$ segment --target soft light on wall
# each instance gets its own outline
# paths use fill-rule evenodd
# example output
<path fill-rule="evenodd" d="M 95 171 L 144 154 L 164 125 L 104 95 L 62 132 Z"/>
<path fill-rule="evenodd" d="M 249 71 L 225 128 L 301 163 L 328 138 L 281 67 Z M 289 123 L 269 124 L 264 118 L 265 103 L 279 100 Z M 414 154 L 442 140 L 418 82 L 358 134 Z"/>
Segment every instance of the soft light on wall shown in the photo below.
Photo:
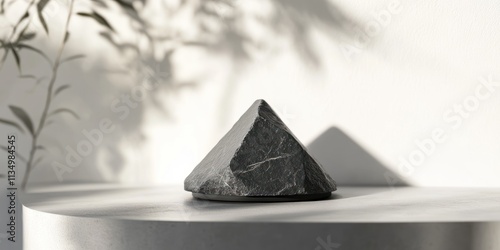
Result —
<path fill-rule="evenodd" d="M 102 4 L 76 4 L 75 12 L 97 11 L 105 17 L 114 30 L 75 14 L 69 28 L 71 35 L 64 55 L 85 54 L 86 58 L 66 64 L 57 79 L 57 86 L 70 85 L 54 102 L 55 106 L 67 107 L 77 111 L 80 119 L 76 120 L 66 114 L 47 129 L 41 139 L 47 149 L 39 154 L 44 157 L 32 172 L 31 184 L 60 184 L 54 169 L 55 162 L 65 165 L 70 149 L 77 151 L 82 141 L 89 141 L 93 148 L 72 170 L 65 173 L 61 183 L 88 182 L 114 182 L 140 184 L 180 183 L 256 98 L 266 99 L 307 146 L 322 145 L 323 151 L 312 148 L 335 178 L 335 168 L 345 179 L 344 185 L 393 185 L 398 182 L 421 186 L 499 186 L 500 142 L 500 90 L 500 42 L 499 4 L 495 1 L 475 3 L 463 1 L 453 2 L 369 1 L 251 1 L 176 1 L 148 0 L 122 6 L 113 1 L 94 1 Z M 0 118 L 15 119 L 7 105 L 21 106 L 38 120 L 48 81 L 20 78 L 14 58 L 9 55 L 0 72 Z M 53 0 L 54 14 L 46 17 L 50 32 L 47 36 L 36 17 L 32 21 L 37 35 L 30 43 L 52 57 L 57 53 L 69 1 Z M 21 51 L 23 73 L 41 78 L 48 75 L 49 68 L 38 54 Z M 328 150 L 344 150 L 343 146 L 321 138 L 335 138 L 351 145 L 353 152 L 327 158 Z M 12 5 L 5 20 L 17 20 L 26 3 L 19 1 Z M 28 155 L 30 139 L 19 133 L 19 153 Z M 100 128 L 102 121 L 110 121 L 113 128 L 108 133 Z M 10 127 L 1 125 L 2 136 L 15 131 Z M 98 143 L 91 142 L 92 130 Z M 353 160 L 362 153 L 365 160 Z"/>

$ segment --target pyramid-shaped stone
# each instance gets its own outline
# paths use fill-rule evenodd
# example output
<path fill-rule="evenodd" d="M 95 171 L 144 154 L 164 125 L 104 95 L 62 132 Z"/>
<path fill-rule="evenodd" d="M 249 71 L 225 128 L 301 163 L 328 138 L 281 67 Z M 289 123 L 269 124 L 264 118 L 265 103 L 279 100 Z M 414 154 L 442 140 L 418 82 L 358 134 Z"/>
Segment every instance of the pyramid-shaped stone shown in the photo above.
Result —
<path fill-rule="evenodd" d="M 336 188 L 335 182 L 322 168 L 318 162 L 309 154 L 304 146 L 293 134 L 267 103 L 263 100 L 257 100 L 242 116 L 231 129 L 217 144 L 185 180 L 184 187 L 186 191 L 191 191 L 195 197 L 204 198 L 217 196 L 238 197 L 285 197 L 315 195 L 321 194 L 329 196 Z"/>

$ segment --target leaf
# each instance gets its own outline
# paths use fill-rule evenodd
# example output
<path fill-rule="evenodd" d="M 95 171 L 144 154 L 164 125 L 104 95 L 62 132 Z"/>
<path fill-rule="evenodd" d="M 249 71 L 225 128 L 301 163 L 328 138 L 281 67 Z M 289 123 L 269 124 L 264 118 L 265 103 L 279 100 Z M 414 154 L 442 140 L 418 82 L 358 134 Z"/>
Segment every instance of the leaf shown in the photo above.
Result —
<path fill-rule="evenodd" d="M 58 109 L 57 109 L 51 112 L 49 115 L 50 116 L 60 113 L 68 113 L 72 115 L 77 119 L 79 120 L 80 118 L 74 111 L 67 108 L 60 108 Z"/>
<path fill-rule="evenodd" d="M 43 11 L 43 10 L 50 0 L 40 0 L 38 4 L 37 3 L 37 8 L 39 11 Z"/>
<path fill-rule="evenodd" d="M 15 49 L 16 48 L 13 48 L 11 49 L 15 59 L 16 63 L 17 66 L 20 73 L 21 73 L 22 69 L 21 71 L 21 64 L 19 55 Z"/>
<path fill-rule="evenodd" d="M 132 3 L 124 1 L 125 0 L 115 0 L 115 2 L 116 2 L 122 7 L 126 9 L 132 10 L 135 11 L 135 9 Z"/>
<path fill-rule="evenodd" d="M 17 43 L 23 40 L 29 40 L 35 37 L 36 34 L 34 32 L 26 34 L 25 34 L 30 24 L 29 22 L 28 22 L 19 34 L 17 39 L 16 42 Z M 18 25 L 14 27 L 13 33 L 15 33 L 17 29 L 17 28 L 23 20 L 29 17 L 29 12 L 26 12 L 24 16 L 19 20 Z"/>
<path fill-rule="evenodd" d="M 29 17 L 29 12 L 26 12 L 20 19 L 18 22 L 19 24 L 23 21 Z"/>
<path fill-rule="evenodd" d="M 0 123 L 1 123 L 12 126 L 16 128 L 22 132 L 23 134 L 24 132 L 24 131 L 20 125 L 19 125 L 15 122 L 9 120 L 1 119 L 0 117 Z"/>
<path fill-rule="evenodd" d="M 17 29 L 22 22 L 23 21 L 29 17 L 29 13 L 27 11 L 19 20 L 15 26 L 14 27 L 12 33 L 15 34 L 17 30 Z M 24 31 L 28 25 L 27 24 L 23 30 Z"/>
<path fill-rule="evenodd" d="M 19 78 L 24 78 L 33 79 L 37 79 L 36 76 L 32 75 L 20 75 Z"/>
<path fill-rule="evenodd" d="M 80 58 L 84 58 L 86 56 L 82 54 L 76 54 L 78 55 L 74 55 L 66 58 L 62 60 L 61 59 L 61 63 L 66 62 L 73 60 L 80 59 Z"/>
<path fill-rule="evenodd" d="M 40 0 L 37 5 L 37 10 L 39 18 L 39 19 L 43 27 L 47 34 L 49 33 L 48 27 L 44 18 L 42 12 L 45 7 L 50 0 Z"/>
<path fill-rule="evenodd" d="M 39 13 L 39 17 L 40 21 L 41 22 L 43 27 L 47 34 L 49 34 L 49 32 L 48 27 L 44 18 L 42 14 L 43 13 Z"/>
<path fill-rule="evenodd" d="M 67 85 L 63 85 L 59 87 L 55 90 L 54 95 L 54 96 L 58 95 L 61 91 L 65 91 L 64 90 L 69 88 L 71 86 Z"/>
<path fill-rule="evenodd" d="M 71 33 L 67 32 L 66 31 L 64 39 L 64 42 L 65 44 L 68 40 L 70 36 L 70 34 Z"/>
<path fill-rule="evenodd" d="M 14 106 L 10 105 L 9 107 L 15 116 L 20 119 L 32 135 L 34 134 L 34 129 L 33 124 L 28 114 L 21 108 Z"/>
<path fill-rule="evenodd" d="M 38 145 L 37 144 L 36 149 L 41 150 L 46 150 L 46 148 L 42 145 Z"/>
<path fill-rule="evenodd" d="M 100 24 L 106 27 L 112 31 L 115 32 L 114 28 L 109 24 L 107 20 L 95 11 L 91 12 L 93 13 L 85 13 L 81 12 L 77 13 L 78 15 L 91 18 L 98 22 Z"/>
<path fill-rule="evenodd" d="M 4 6 L 5 8 L 5 0 L 1 0 L 0 5 L 0 14 L 3 14 L 5 10 Z"/>
<path fill-rule="evenodd" d="M 18 40 L 19 41 L 25 41 L 33 39 L 36 35 L 36 33 L 34 32 L 30 33 L 24 34 L 22 33 L 20 36 Z"/>
<path fill-rule="evenodd" d="M 10 50 L 9 49 L 5 49 L 5 52 L 2 58 L 1 63 L 3 65 L 7 57 Z"/>
<path fill-rule="evenodd" d="M 103 8 L 107 8 L 108 7 L 105 1 L 101 0 L 92 0 L 95 4 Z"/>
<path fill-rule="evenodd" d="M 137 11 L 134 7 L 131 1 L 123 0 L 114 0 L 123 10 L 128 16 L 142 25 L 144 25 L 145 22 L 144 21 L 139 15 Z"/>
<path fill-rule="evenodd" d="M 50 64 L 51 65 L 53 64 L 49 57 L 43 52 L 40 50 L 36 48 L 26 44 L 17 43 L 19 44 L 14 44 L 14 46 L 22 49 L 23 48 L 34 51 L 35 52 L 39 54 L 47 60 Z"/>
<path fill-rule="evenodd" d="M 128 16 L 141 24 L 144 24 L 144 20 L 140 17 L 137 11 L 134 7 L 132 3 L 132 2 L 124 0 L 115 0 L 116 3 L 122 7 L 125 13 L 129 15 Z"/>

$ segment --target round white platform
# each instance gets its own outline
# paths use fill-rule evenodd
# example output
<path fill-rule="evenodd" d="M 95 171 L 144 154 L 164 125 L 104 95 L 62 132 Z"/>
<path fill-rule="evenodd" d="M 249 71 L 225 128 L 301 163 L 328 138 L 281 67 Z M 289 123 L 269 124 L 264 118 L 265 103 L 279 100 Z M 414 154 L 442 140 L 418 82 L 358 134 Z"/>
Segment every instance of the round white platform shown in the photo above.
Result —
<path fill-rule="evenodd" d="M 500 189 L 459 188 L 371 187 L 340 187 L 329 200 L 304 202 L 270 203 L 242 203 L 205 201 L 195 199 L 180 186 L 137 188 L 125 188 L 82 186 L 70 188 L 47 188 L 41 191 L 26 194 L 22 197 L 24 218 L 24 249 L 59 249 L 63 250 L 80 249 L 292 249 L 451 249 L 500 249 Z"/>

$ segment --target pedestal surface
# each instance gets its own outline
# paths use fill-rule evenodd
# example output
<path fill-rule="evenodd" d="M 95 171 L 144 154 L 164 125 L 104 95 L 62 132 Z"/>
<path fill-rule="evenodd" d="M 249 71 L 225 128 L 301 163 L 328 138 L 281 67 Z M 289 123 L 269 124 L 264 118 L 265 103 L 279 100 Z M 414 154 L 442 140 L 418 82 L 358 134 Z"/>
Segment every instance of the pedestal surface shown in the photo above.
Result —
<path fill-rule="evenodd" d="M 500 189 L 465 188 L 369 187 L 340 187 L 328 200 L 301 202 L 262 203 L 221 202 L 198 200 L 180 186 L 131 188 L 79 186 L 71 188 L 47 188 L 35 193 L 28 193 L 23 196 L 24 228 L 24 245 L 26 249 L 248 249 L 452 249 L 500 249 Z"/>

